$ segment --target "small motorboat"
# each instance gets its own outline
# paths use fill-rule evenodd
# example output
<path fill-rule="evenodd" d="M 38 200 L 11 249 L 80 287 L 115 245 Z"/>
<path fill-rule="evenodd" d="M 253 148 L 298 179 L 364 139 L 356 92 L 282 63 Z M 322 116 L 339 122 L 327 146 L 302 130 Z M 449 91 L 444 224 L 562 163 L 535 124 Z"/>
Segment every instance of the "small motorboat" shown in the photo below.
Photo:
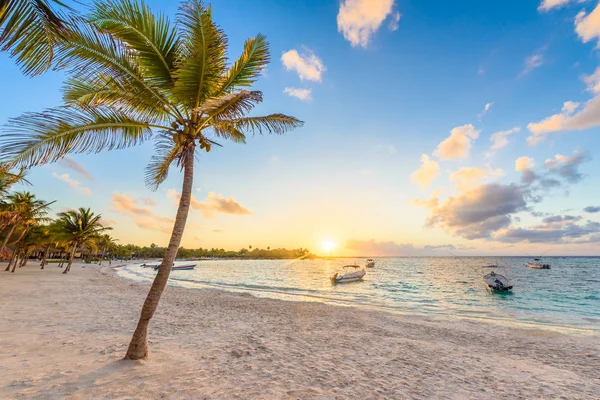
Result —
<path fill-rule="evenodd" d="M 185 265 L 173 265 L 171 269 L 173 271 L 187 270 L 191 270 L 195 269 L 196 265 L 197 264 L 187 264 Z M 155 265 L 154 269 L 157 270 L 160 268 L 160 264 L 156 266 Z"/>
<path fill-rule="evenodd" d="M 339 273 L 335 273 L 330 279 L 332 284 L 334 285 L 342 283 L 356 282 L 362 280 L 366 273 L 367 272 L 363 269 L 356 271 L 352 272 L 348 272 L 341 275 Z M 358 265 L 347 265 L 343 267 L 344 269 L 348 268 L 352 268 L 357 269 L 362 268 Z"/>
<path fill-rule="evenodd" d="M 143 268 L 149 268 L 156 269 L 161 266 L 159 265 L 161 264 L 148 264 L 144 263 L 140 265 Z"/>
<path fill-rule="evenodd" d="M 534 257 L 533 262 L 527 262 L 525 265 L 526 267 L 534 269 L 551 269 L 551 268 L 550 264 L 544 263 L 542 263 L 540 258 L 535 258 Z"/>
<path fill-rule="evenodd" d="M 367 259 L 366 264 L 366 268 L 374 268 L 375 266 L 375 261 L 372 259 Z"/>
<path fill-rule="evenodd" d="M 484 269 L 483 279 L 488 289 L 493 292 L 506 292 L 512 290 L 513 286 L 509 280 L 505 275 L 496 272 L 494 269 L 499 269 L 503 270 L 506 267 L 498 265 L 490 265 L 481 267 Z M 492 269 L 491 273 L 486 269 Z"/>

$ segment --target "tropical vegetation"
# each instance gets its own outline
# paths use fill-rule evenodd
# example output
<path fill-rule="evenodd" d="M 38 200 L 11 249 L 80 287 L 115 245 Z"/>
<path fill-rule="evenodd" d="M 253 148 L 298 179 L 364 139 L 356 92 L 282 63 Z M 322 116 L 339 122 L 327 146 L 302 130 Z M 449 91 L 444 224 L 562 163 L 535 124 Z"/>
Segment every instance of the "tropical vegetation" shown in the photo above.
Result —
<path fill-rule="evenodd" d="M 68 27 L 55 34 L 55 28 L 51 28 L 48 35 L 24 37 L 17 33 L 8 43 L 15 50 L 32 40 L 36 42 L 51 38 L 52 60 L 56 68 L 65 70 L 67 75 L 64 91 L 64 105 L 38 113 L 29 113 L 9 121 L 0 144 L 1 159 L 11 168 L 27 168 L 59 160 L 68 153 L 97 153 L 104 150 L 123 149 L 155 139 L 156 151 L 146 171 L 146 183 L 154 189 L 166 179 L 171 166 L 176 166 L 183 171 L 182 189 L 172 234 L 160 268 L 144 303 L 139 321 L 125 358 L 138 359 L 148 356 L 148 325 L 157 307 L 179 248 L 190 206 L 195 160 L 201 151 L 208 152 L 223 140 L 244 143 L 248 133 L 283 133 L 302 124 L 297 118 L 278 113 L 262 116 L 248 115 L 262 100 L 262 92 L 250 89 L 269 62 L 268 41 L 260 34 L 246 41 L 241 55 L 232 63 L 228 63 L 228 38 L 213 21 L 211 8 L 196 0 L 183 1 L 174 26 L 165 15 L 153 13 L 144 3 L 125 0 L 96 2 L 86 19 L 72 19 Z M 40 64 L 38 49 L 20 53 L 24 63 Z M 8 32 L 27 18 L 24 11 L 15 11 Z M 0 25 L 7 27 L 5 10 Z M 37 3 L 41 1 L 29 0 L 10 3 Z"/>

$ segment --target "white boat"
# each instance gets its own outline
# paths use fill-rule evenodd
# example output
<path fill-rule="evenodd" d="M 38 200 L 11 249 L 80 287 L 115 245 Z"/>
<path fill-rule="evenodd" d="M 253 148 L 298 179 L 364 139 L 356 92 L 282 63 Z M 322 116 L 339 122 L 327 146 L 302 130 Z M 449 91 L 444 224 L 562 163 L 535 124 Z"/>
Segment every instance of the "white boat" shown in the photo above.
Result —
<path fill-rule="evenodd" d="M 365 275 L 366 275 L 366 271 L 363 269 L 358 271 L 350 272 L 339 275 L 339 273 L 335 273 L 330 279 L 333 285 L 337 284 L 344 283 L 354 282 L 362 280 Z M 358 265 L 347 265 L 342 268 L 352 268 L 357 269 L 362 268 Z"/>
<path fill-rule="evenodd" d="M 503 270 L 506 268 L 504 266 L 496 265 L 488 265 L 482 267 L 484 272 L 483 273 L 483 279 L 488 289 L 493 292 L 505 292 L 510 291 L 513 287 L 510 281 L 506 276 L 495 271 L 496 270 Z"/>
<path fill-rule="evenodd" d="M 371 268 L 375 267 L 375 261 L 372 259 L 367 259 L 366 264 L 366 268 Z"/>
<path fill-rule="evenodd" d="M 542 263 L 540 258 L 535 258 L 534 257 L 533 262 L 527 262 L 525 265 L 526 267 L 534 269 L 551 269 L 551 268 L 550 264 L 544 263 Z"/>
<path fill-rule="evenodd" d="M 186 265 L 173 265 L 171 269 L 172 271 L 185 270 L 191 270 L 195 269 L 196 265 L 197 264 L 188 264 Z M 160 264 L 159 264 L 154 267 L 154 270 L 158 270 L 160 268 Z"/>

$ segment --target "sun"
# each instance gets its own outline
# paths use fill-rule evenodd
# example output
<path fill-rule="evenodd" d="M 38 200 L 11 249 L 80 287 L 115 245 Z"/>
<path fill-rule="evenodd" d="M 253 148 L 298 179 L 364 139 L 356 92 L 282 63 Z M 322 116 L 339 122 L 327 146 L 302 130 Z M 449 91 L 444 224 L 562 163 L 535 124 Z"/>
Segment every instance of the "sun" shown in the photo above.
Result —
<path fill-rule="evenodd" d="M 334 242 L 330 241 L 324 241 L 322 244 L 322 249 L 328 253 L 330 253 L 336 246 L 336 244 Z"/>

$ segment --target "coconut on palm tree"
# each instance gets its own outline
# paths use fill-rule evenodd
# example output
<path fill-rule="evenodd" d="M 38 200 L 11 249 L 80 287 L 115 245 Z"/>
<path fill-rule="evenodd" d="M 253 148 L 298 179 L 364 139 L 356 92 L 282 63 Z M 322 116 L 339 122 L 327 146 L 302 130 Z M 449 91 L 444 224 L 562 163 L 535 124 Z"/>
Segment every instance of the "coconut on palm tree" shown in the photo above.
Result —
<path fill-rule="evenodd" d="M 170 167 L 175 165 L 183 170 L 183 184 L 176 217 L 167 251 L 142 309 L 141 316 L 125 358 L 138 359 L 148 356 L 148 325 L 158 305 L 181 241 L 190 205 L 195 159 L 200 149 L 208 152 L 223 139 L 244 143 L 247 133 L 283 133 L 302 124 L 298 119 L 279 113 L 262 116 L 248 116 L 249 112 L 262 100 L 262 92 L 249 90 L 269 62 L 268 44 L 263 34 L 246 40 L 241 56 L 232 64 L 227 63 L 227 35 L 212 21 L 212 10 L 197 0 L 190 0 L 181 5 L 175 27 L 164 15 L 154 15 L 144 3 L 116 0 L 96 4 L 90 18 L 91 24 L 78 24 L 69 34 L 68 40 L 57 44 L 56 59 L 59 67 L 66 69 L 69 76 L 64 91 L 65 106 L 47 110 L 41 113 L 29 113 L 10 121 L 1 140 L 0 154 L 16 167 L 27 167 L 55 161 L 69 153 L 96 153 L 104 150 L 121 149 L 144 143 L 152 137 L 156 138 L 156 152 L 147 168 L 146 181 L 154 189 L 166 179 Z"/>
<path fill-rule="evenodd" d="M 76 252 L 80 247 L 84 247 L 90 250 L 96 250 L 96 242 L 105 231 L 113 228 L 105 227 L 100 223 L 101 215 L 95 215 L 90 209 L 80 208 L 77 210 L 71 210 L 57 214 L 58 231 L 58 235 L 64 241 L 68 243 L 70 248 L 70 252 L 69 261 L 63 273 L 65 274 L 70 271 Z"/>

